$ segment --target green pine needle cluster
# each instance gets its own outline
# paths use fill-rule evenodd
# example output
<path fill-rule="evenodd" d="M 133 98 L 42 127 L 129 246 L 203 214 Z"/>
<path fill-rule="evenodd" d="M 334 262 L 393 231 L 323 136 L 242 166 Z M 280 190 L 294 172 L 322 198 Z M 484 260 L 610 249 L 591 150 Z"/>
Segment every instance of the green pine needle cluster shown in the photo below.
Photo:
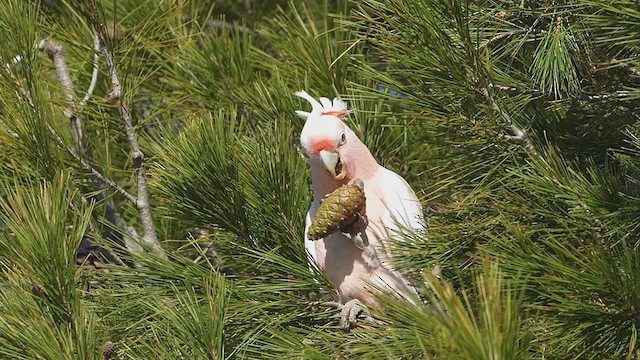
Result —
<path fill-rule="evenodd" d="M 4 0 L 0 8 L 0 359 L 640 359 L 640 68 L 640 8 L 636 0 L 507 1 L 419 0 L 228 1 L 194 0 Z M 406 178 L 422 201 L 429 230 L 392 242 L 392 265 L 412 277 L 426 304 L 418 307 L 381 295 L 382 308 L 371 309 L 375 323 L 360 321 L 348 332 L 339 330 L 336 294 L 320 269 L 311 264 L 303 242 L 305 216 L 312 198 L 308 167 L 297 143 L 303 123 L 293 112 L 310 107 L 293 93 L 304 89 L 313 96 L 343 97 L 354 110 L 347 122 L 381 164 Z M 139 162 L 143 161 L 154 229 L 167 258 L 148 252 L 148 224 L 140 200 Z M 134 157 L 122 112 L 128 112 L 145 158 Z M 123 95 L 113 94 L 114 78 L 103 49 L 113 55 Z M 60 44 L 63 51 L 53 54 L 45 44 Z"/>

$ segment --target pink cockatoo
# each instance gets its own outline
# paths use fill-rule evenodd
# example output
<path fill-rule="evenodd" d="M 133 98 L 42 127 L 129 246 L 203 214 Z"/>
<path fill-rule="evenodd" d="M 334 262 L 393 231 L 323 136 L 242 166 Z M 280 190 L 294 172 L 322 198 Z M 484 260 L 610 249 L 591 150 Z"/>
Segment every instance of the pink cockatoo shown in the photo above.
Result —
<path fill-rule="evenodd" d="M 300 136 L 301 147 L 310 164 L 314 199 L 306 218 L 305 245 L 312 258 L 326 274 L 338 292 L 342 306 L 341 317 L 341 327 L 348 327 L 362 309 L 361 305 L 378 306 L 375 293 L 379 290 L 394 294 L 409 301 L 415 305 L 419 303 L 416 291 L 405 276 L 391 268 L 386 259 L 391 241 L 405 229 L 421 230 L 425 228 L 421 204 L 410 186 L 402 177 L 378 164 L 368 149 L 343 120 L 348 113 L 347 104 L 337 98 L 332 101 L 322 96 L 319 102 L 303 91 L 295 93 L 312 104 L 312 112 L 296 111 L 297 115 L 306 121 Z M 337 232 L 315 241 L 309 239 L 308 230 L 322 199 L 344 184 L 352 183 L 359 179 L 363 182 L 366 199 L 364 229 L 354 238 L 348 233 Z"/>

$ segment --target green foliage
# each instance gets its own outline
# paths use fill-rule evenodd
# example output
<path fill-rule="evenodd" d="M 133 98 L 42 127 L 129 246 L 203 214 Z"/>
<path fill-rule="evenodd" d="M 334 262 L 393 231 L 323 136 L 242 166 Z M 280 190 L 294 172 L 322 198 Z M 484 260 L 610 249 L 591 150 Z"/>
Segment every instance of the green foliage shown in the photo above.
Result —
<path fill-rule="evenodd" d="M 82 289 L 75 267 L 75 253 L 87 228 L 91 213 L 91 208 L 72 209 L 73 204 L 77 204 L 77 196 L 66 189 L 68 176 L 57 176 L 52 183 L 37 184 L 26 181 L 14 189 L 4 188 L 8 196 L 1 203 L 3 221 L 6 226 L 1 235 L 0 250 L 4 258 L 1 263 L 2 278 L 7 284 L 0 291 L 0 350 L 0 354 L 9 358 L 44 358 L 57 359 L 80 358 L 91 359 L 99 357 L 100 335 L 97 318 L 82 301 Z"/>
<path fill-rule="evenodd" d="M 304 229 L 304 219 L 309 201 L 304 160 L 301 155 L 291 151 L 292 137 L 289 126 L 275 124 L 268 128 L 246 129 L 248 125 L 233 112 L 226 114 L 221 112 L 213 118 L 196 118 L 183 129 L 176 139 L 161 145 L 163 149 L 157 161 L 155 176 L 158 180 L 158 193 L 166 199 L 167 214 L 197 226 L 213 226 L 233 234 L 232 238 L 251 248 L 269 250 L 281 247 L 280 252 L 304 261 L 306 257 L 302 243 L 297 240 Z"/>
<path fill-rule="evenodd" d="M 638 21 L 640 17 L 636 1 L 575 0 L 567 2 L 533 1 L 386 0 L 298 2 L 101 0 L 95 13 L 89 1 L 9 1 L 0 3 L 0 188 L 0 358 L 100 359 L 105 341 L 116 343 L 116 358 L 493 359 L 630 359 L 640 357 L 637 341 L 640 301 L 639 265 L 640 161 Z M 303 242 L 304 220 L 311 198 L 306 160 L 297 150 L 301 122 L 293 113 L 309 106 L 292 93 L 305 89 L 313 96 L 342 96 L 354 110 L 347 121 L 380 163 L 404 176 L 422 198 L 430 229 L 392 244 L 391 264 L 415 277 L 427 305 L 415 307 L 395 299 L 382 298 L 383 308 L 371 309 L 378 324 L 359 323 L 348 334 L 337 329 L 337 310 L 320 299 L 334 295 L 322 272 L 309 264 Z M 112 82 L 104 56 L 100 56 L 95 90 L 82 105 L 94 71 L 94 34 L 92 17 L 105 23 L 125 94 L 146 160 L 154 221 L 169 259 L 133 252 L 111 241 L 110 231 L 142 232 L 139 208 L 122 193 L 138 194 L 137 175 L 116 102 L 109 98 Z M 73 84 L 71 105 L 52 60 L 36 46 L 47 36 L 61 43 Z M 71 124 L 77 119 L 84 124 L 87 152 L 79 155 L 122 189 L 101 193 L 95 179 L 79 161 Z M 105 249 L 87 257 L 82 244 L 88 239 Z M 110 214 L 109 199 L 129 227 L 119 226 Z M 442 279 L 427 274 L 436 266 L 442 270 Z M 111 264 L 88 266 L 94 260 Z"/>

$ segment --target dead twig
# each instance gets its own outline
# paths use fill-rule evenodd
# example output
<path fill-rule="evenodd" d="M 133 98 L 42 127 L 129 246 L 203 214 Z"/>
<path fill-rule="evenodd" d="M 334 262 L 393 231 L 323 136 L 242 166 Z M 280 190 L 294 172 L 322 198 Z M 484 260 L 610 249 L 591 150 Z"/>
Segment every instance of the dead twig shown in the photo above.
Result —
<path fill-rule="evenodd" d="M 135 197 L 105 176 L 91 163 L 92 155 L 86 144 L 82 118 L 78 112 L 74 85 L 65 59 L 62 45 L 58 41 L 51 39 L 45 39 L 40 42 L 39 49 L 46 52 L 53 62 L 60 82 L 63 86 L 63 91 L 68 107 L 65 111 L 65 115 L 71 122 L 77 149 L 67 146 L 62 139 L 51 126 L 47 125 L 49 131 L 60 146 L 68 150 L 71 155 L 89 172 L 92 183 L 97 192 L 96 197 L 98 201 L 105 201 L 106 219 L 120 231 L 122 236 L 127 237 L 121 243 L 134 252 L 140 252 L 139 245 L 135 242 L 136 235 L 122 218 L 114 202 L 106 193 L 106 184 L 133 203 L 137 203 Z M 33 105 L 31 98 L 27 97 L 32 107 Z M 92 91 L 90 85 L 89 97 Z M 94 74 L 97 69 L 94 65 Z M 97 75 L 93 76 L 97 79 Z"/>
<path fill-rule="evenodd" d="M 71 121 L 75 140 L 80 153 L 84 154 L 86 150 L 82 120 L 76 111 L 76 97 L 73 83 L 64 55 L 62 45 L 57 41 L 53 39 L 44 39 L 39 44 L 39 50 L 46 52 L 53 62 L 59 80 L 63 87 L 64 96 L 68 106 L 64 113 L 67 118 Z"/>
<path fill-rule="evenodd" d="M 504 124 L 510 131 L 512 135 L 505 135 L 505 138 L 520 143 L 529 153 L 534 155 L 537 154 L 535 147 L 525 131 L 514 124 L 508 113 L 500 107 L 486 87 L 479 89 L 487 102 L 492 108 L 495 111 L 499 114 Z"/>
<path fill-rule="evenodd" d="M 100 42 L 99 38 L 96 33 L 94 36 L 94 56 L 92 76 L 90 85 L 84 97 L 80 103 L 78 107 L 78 112 L 82 112 L 82 110 L 92 95 L 96 85 L 99 73 L 100 48 Z"/>
<path fill-rule="evenodd" d="M 99 20 L 96 16 L 100 13 L 97 8 L 99 6 L 93 1 L 89 4 L 93 8 L 91 12 L 90 20 L 98 35 L 101 50 L 106 62 L 110 77 L 111 77 L 112 88 L 109 94 L 110 100 L 115 104 L 123 124 L 124 129 L 129 145 L 133 165 L 137 173 L 137 197 L 136 206 L 139 212 L 143 230 L 143 241 L 148 248 L 160 258 L 166 259 L 167 257 L 158 239 L 150 207 L 144 154 L 138 142 L 138 134 L 132 122 L 131 114 L 126 100 L 123 91 L 113 53 L 108 44 L 108 33 L 104 22 Z"/>
<path fill-rule="evenodd" d="M 504 39 L 510 38 L 514 36 L 525 34 L 525 37 L 530 35 L 531 33 L 538 34 L 542 34 L 546 32 L 543 30 L 535 29 L 532 27 L 528 27 L 530 28 L 517 29 L 500 33 L 485 41 L 479 45 L 480 49 L 493 45 L 494 43 Z"/>

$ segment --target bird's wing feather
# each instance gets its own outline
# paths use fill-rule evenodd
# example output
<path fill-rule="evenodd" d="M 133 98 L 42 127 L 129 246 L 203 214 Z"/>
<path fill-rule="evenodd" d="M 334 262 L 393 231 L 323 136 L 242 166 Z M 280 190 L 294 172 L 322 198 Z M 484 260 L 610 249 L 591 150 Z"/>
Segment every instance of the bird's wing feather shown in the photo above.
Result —
<path fill-rule="evenodd" d="M 317 255 L 314 241 L 310 240 L 308 237 L 308 232 L 311 225 L 311 211 L 313 210 L 313 206 L 312 204 L 312 208 L 307 212 L 305 222 L 305 230 L 304 235 L 305 247 L 307 251 L 313 260 L 317 265 L 319 262 Z"/>
<path fill-rule="evenodd" d="M 421 204 L 415 193 L 405 179 L 399 175 L 387 169 L 381 168 L 385 193 L 384 201 L 386 208 L 385 214 L 382 219 L 385 226 L 389 231 L 389 236 L 399 238 L 396 240 L 401 240 L 401 235 L 405 230 L 423 230 L 426 228 Z"/>
<path fill-rule="evenodd" d="M 415 193 L 402 177 L 387 169 L 381 167 L 375 179 L 370 179 L 365 185 L 365 192 L 369 189 L 369 195 L 377 197 L 371 204 L 375 206 L 383 206 L 377 210 L 367 208 L 367 214 L 371 209 L 373 214 L 377 214 L 370 220 L 367 232 L 369 243 L 363 254 L 363 259 L 374 271 L 375 276 L 371 278 L 371 282 L 378 287 L 391 289 L 397 294 L 414 304 L 418 304 L 417 292 L 407 277 L 393 268 L 389 262 L 391 243 L 401 241 L 406 238 L 401 235 L 407 230 L 411 231 L 425 229 L 422 207 Z"/>
<path fill-rule="evenodd" d="M 367 238 L 370 245 L 363 255 L 368 265 L 375 268 L 380 264 L 387 266 L 386 259 L 390 252 L 391 242 L 401 241 L 405 238 L 401 235 L 407 231 L 425 229 L 421 205 L 417 197 L 409 185 L 402 177 L 381 166 L 375 180 L 365 183 L 367 198 L 371 196 L 377 198 L 371 205 L 382 207 L 370 213 L 377 214 L 369 220 L 369 225 L 367 231 Z M 369 208 L 366 213 L 370 214 L 369 210 L 374 210 Z"/>

